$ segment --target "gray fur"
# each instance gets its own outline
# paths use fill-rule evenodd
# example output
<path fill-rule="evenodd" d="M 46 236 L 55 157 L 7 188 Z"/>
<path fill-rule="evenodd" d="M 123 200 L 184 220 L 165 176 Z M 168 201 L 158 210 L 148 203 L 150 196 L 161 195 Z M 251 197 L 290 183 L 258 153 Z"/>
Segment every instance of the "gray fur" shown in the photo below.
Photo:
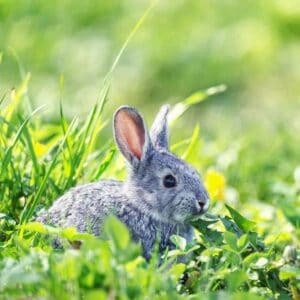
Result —
<path fill-rule="evenodd" d="M 167 117 L 169 110 L 169 105 L 163 105 L 160 110 L 155 119 L 151 128 L 150 136 L 154 146 L 157 148 L 162 148 L 169 149 L 169 137 L 168 130 Z"/>
<path fill-rule="evenodd" d="M 101 235 L 102 224 L 106 216 L 113 214 L 126 224 L 130 231 L 134 240 L 142 244 L 145 258 L 149 259 L 155 243 L 159 237 L 159 246 L 161 253 L 168 247 L 169 249 L 173 247 L 169 237 L 174 234 L 182 235 L 189 243 L 193 237 L 193 228 L 188 224 L 190 220 L 197 218 L 208 209 L 209 203 L 208 195 L 197 172 L 184 161 L 169 152 L 168 145 L 167 114 L 168 110 L 167 106 L 163 106 L 155 121 L 151 131 L 151 139 L 147 129 L 144 120 L 136 110 L 126 106 L 122 106 L 116 111 L 114 119 L 116 121 L 116 114 L 121 111 L 128 117 L 132 116 L 141 120 L 139 131 L 144 130 L 145 139 L 142 148 L 142 155 L 139 159 L 127 144 L 130 135 L 124 137 L 118 136 L 121 126 L 126 126 L 120 121 L 114 123 L 114 131 L 116 143 L 124 156 L 130 164 L 126 181 L 105 180 L 76 187 L 72 189 L 54 202 L 52 206 L 37 217 L 38 221 L 62 227 L 74 226 L 81 232 L 90 232 L 96 235 Z M 166 188 L 163 184 L 163 178 L 169 174 L 175 176 L 177 183 L 176 187 Z"/>

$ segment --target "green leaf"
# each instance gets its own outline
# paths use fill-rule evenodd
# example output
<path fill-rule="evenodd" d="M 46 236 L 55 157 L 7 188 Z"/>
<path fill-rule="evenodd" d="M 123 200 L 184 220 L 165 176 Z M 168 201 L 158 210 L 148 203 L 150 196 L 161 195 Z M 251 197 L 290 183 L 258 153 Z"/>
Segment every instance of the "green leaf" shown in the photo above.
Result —
<path fill-rule="evenodd" d="M 118 219 L 115 216 L 111 215 L 106 218 L 104 225 L 104 231 L 107 236 L 113 243 L 117 249 L 121 249 L 124 250 L 128 246 L 130 238 L 129 232 L 125 224 L 124 224 Z"/>
<path fill-rule="evenodd" d="M 47 233 L 48 231 L 44 224 L 37 222 L 31 222 L 29 223 L 28 223 L 24 225 L 23 226 L 24 230 L 25 230 L 41 233 Z"/>
<path fill-rule="evenodd" d="M 167 256 L 168 258 L 182 256 L 180 255 L 184 255 L 184 252 L 178 249 L 174 249 L 176 250 L 172 250 L 168 251 Z"/>
<path fill-rule="evenodd" d="M 172 235 L 171 238 L 171 240 L 176 246 L 177 247 L 182 251 L 184 251 L 186 248 L 186 244 L 187 244 L 185 239 L 182 237 L 178 235 Z"/>
<path fill-rule="evenodd" d="M 213 247 L 206 249 L 203 251 L 202 250 L 200 257 L 199 255 L 199 260 L 203 262 L 209 262 L 211 258 L 212 259 L 216 257 L 219 257 L 222 253 L 222 249 L 220 248 L 216 248 Z"/>
<path fill-rule="evenodd" d="M 195 228 L 201 232 L 204 242 L 205 242 L 211 245 L 215 245 L 220 246 L 223 242 L 223 236 L 222 232 L 220 232 L 214 229 L 209 228 L 210 225 L 214 224 L 219 221 L 219 217 L 214 219 L 199 219 L 196 221 L 192 222 L 192 224 Z"/>
<path fill-rule="evenodd" d="M 249 255 L 243 260 L 243 263 L 246 269 L 247 268 L 252 267 L 252 268 L 257 269 L 264 268 L 264 266 L 268 263 L 268 259 L 267 259 L 265 254 L 263 253 L 253 253 Z"/>
<path fill-rule="evenodd" d="M 244 250 L 247 246 L 249 241 L 248 240 L 248 236 L 249 235 L 245 234 L 243 235 L 238 239 L 237 244 L 238 248 L 240 252 Z"/>
<path fill-rule="evenodd" d="M 285 280 L 294 279 L 300 280 L 300 268 L 295 266 L 288 265 L 284 265 L 280 270 L 279 276 L 281 280 Z"/>
<path fill-rule="evenodd" d="M 225 279 L 227 283 L 228 287 L 230 291 L 235 291 L 244 283 L 248 280 L 248 277 L 245 271 L 241 270 L 237 270 L 232 272 L 231 272 L 225 276 Z"/>
<path fill-rule="evenodd" d="M 95 290 L 87 291 L 82 298 L 86 300 L 93 300 L 95 299 L 100 300 L 104 300 L 109 299 L 109 298 L 105 291 L 103 290 L 97 289 L 99 290 Z"/>
<path fill-rule="evenodd" d="M 182 275 L 186 268 L 186 265 L 182 263 L 178 263 L 180 264 L 176 264 L 171 267 L 170 272 L 171 276 L 173 277 L 174 281 L 177 281 L 181 275 Z"/>
<path fill-rule="evenodd" d="M 231 216 L 234 221 L 235 221 L 239 228 L 245 232 L 247 232 L 254 228 L 256 224 L 256 223 L 247 219 L 239 213 L 234 209 L 228 205 L 227 204 L 225 205 Z"/>
<path fill-rule="evenodd" d="M 87 233 L 82 233 L 78 232 L 76 228 L 74 227 L 69 227 L 67 228 L 62 230 L 59 235 L 64 238 L 70 241 L 75 241 L 83 239 L 87 239 L 87 238 L 91 237 L 91 235 Z"/>
<path fill-rule="evenodd" d="M 237 244 L 237 240 L 238 242 L 236 235 L 230 232 L 226 231 L 225 233 L 224 231 L 224 239 L 227 244 L 232 250 L 237 251 L 238 249 Z"/>
<path fill-rule="evenodd" d="M 227 216 L 223 217 L 220 217 L 220 219 L 227 231 L 229 231 L 235 234 L 239 237 L 240 237 L 244 234 L 234 221 L 233 219 Z"/>
<path fill-rule="evenodd" d="M 283 212 L 285 216 L 292 225 L 296 228 L 300 228 L 300 211 L 299 206 L 295 205 L 290 205 L 286 203 L 280 207 Z"/>
<path fill-rule="evenodd" d="M 258 250 L 265 250 L 265 245 L 261 237 L 260 238 L 257 232 L 255 232 L 252 231 L 248 233 L 248 237 L 249 241 L 250 242 L 252 246 Z"/>
<path fill-rule="evenodd" d="M 257 269 L 262 269 L 266 268 L 267 264 L 268 266 L 269 260 L 265 257 L 260 257 L 254 265 L 252 265 L 252 268 Z"/>
<path fill-rule="evenodd" d="M 226 246 L 230 249 L 227 250 L 230 252 L 227 252 L 225 257 L 224 258 L 226 257 L 226 263 L 228 263 L 232 266 L 239 266 L 240 264 L 240 258 L 237 252 L 231 250 L 231 248 L 227 245 L 226 244 L 223 248 L 226 248 Z"/>

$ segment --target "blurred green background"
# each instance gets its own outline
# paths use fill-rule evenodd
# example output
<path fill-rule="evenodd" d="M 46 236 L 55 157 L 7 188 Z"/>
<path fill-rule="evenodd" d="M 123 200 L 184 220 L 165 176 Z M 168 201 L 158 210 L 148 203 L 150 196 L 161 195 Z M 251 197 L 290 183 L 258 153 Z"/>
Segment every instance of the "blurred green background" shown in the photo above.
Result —
<path fill-rule="evenodd" d="M 284 179 L 292 177 L 293 171 L 299 162 L 298 150 L 300 143 L 299 135 L 300 125 L 299 112 L 300 96 L 300 6 L 298 0 L 276 0 L 270 1 L 248 0 L 243 1 L 195 0 L 159 1 L 142 26 L 130 42 L 115 71 L 106 112 L 107 117 L 120 104 L 136 105 L 150 122 L 160 105 L 167 102 L 176 103 L 197 90 L 220 84 L 226 84 L 227 91 L 193 108 L 173 130 L 172 141 L 189 136 L 198 121 L 201 125 L 201 134 L 207 141 L 205 151 L 214 153 L 214 145 L 208 141 L 217 141 L 218 153 L 222 151 L 232 160 L 238 151 L 239 159 L 227 175 L 229 183 L 234 186 L 243 185 L 240 191 L 249 197 L 267 198 L 270 194 L 269 184 L 273 177 Z M 104 77 L 125 40 L 137 21 L 149 5 L 150 1 L 134 0 L 87 1 L 55 0 L 51 1 L 29 0 L 16 1 L 0 0 L 0 44 L 3 54 L 0 69 L 0 95 L 7 93 L 14 87 L 19 85 L 25 73 L 30 72 L 29 96 L 34 105 L 47 104 L 45 118 L 56 119 L 59 113 L 60 77 L 64 76 L 63 101 L 67 117 L 86 114 L 97 99 Z M 238 161 L 243 162 L 243 168 L 239 167 Z M 241 141 L 244 148 L 239 146 Z"/>

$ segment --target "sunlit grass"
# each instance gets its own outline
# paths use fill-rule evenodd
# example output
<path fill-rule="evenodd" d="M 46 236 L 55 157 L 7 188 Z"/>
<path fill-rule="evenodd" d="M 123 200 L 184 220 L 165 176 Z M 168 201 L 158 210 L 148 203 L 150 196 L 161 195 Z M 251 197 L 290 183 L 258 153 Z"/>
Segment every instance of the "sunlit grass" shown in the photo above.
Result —
<path fill-rule="evenodd" d="M 179 235 L 172 238 L 178 249 L 168 252 L 159 267 L 157 254 L 148 264 L 142 257 L 140 247 L 132 243 L 127 228 L 116 220 L 110 219 L 104 228 L 109 241 L 99 239 L 89 234 L 78 233 L 74 228 L 62 229 L 49 227 L 29 220 L 40 208 L 49 206 L 56 198 L 78 182 L 89 182 L 101 179 L 106 174 L 119 178 L 118 170 L 123 169 L 124 162 L 119 160 L 111 140 L 104 141 L 101 132 L 108 122 L 101 118 L 107 95 L 107 89 L 86 118 L 76 118 L 67 122 L 61 106 L 60 121 L 54 124 L 45 121 L 39 108 L 27 116 L 20 104 L 28 83 L 24 81 L 2 105 L 1 115 L 0 150 L 1 172 L 0 182 L 1 204 L 0 226 L 1 250 L 0 292 L 7 298 L 20 296 L 71 299 L 84 297 L 88 299 L 114 297 L 128 299 L 136 298 L 167 299 L 200 297 L 204 299 L 214 299 L 212 292 L 243 293 L 234 295 L 238 300 L 248 296 L 255 300 L 255 294 L 267 299 L 282 297 L 298 293 L 299 283 L 299 215 L 289 208 L 297 203 L 282 206 L 282 211 L 270 207 L 270 217 L 264 218 L 264 211 L 257 212 L 255 203 L 246 203 L 241 207 L 232 196 L 232 188 L 225 185 L 227 175 L 213 169 L 207 169 L 204 179 L 212 200 L 212 213 L 193 225 L 198 229 L 195 242 L 188 245 Z M 205 155 L 202 148 L 203 142 L 199 137 L 199 127 L 196 126 L 191 136 L 171 148 L 194 165 L 204 165 L 201 161 Z M 171 108 L 172 123 L 184 117 L 183 113 L 198 102 L 184 100 Z M 190 255 L 187 264 L 175 263 L 178 255 Z M 59 237 L 63 242 L 63 249 L 53 249 L 53 241 Z M 252 220 L 247 219 L 230 206 L 226 202 L 241 208 Z M 80 250 L 73 250 L 71 243 L 82 239 L 83 244 Z M 294 189 L 288 188 L 296 198 L 298 191 L 296 181 Z M 284 230 L 274 230 L 274 217 L 278 227 Z M 102 145 L 100 149 L 96 146 L 97 139 Z M 204 95 L 208 92 L 198 92 L 198 95 Z M 238 160 L 241 167 L 244 160 Z"/>
<path fill-rule="evenodd" d="M 201 134 L 201 124 L 194 124 L 194 130 L 171 147 L 174 152 L 192 164 L 201 172 L 212 201 L 210 212 L 201 220 L 194 223 L 197 238 L 190 244 L 178 236 L 171 237 L 177 249 L 168 252 L 160 259 L 155 251 L 149 264 L 141 255 L 140 246 L 133 243 L 125 226 L 114 218 L 109 218 L 105 225 L 105 240 L 86 233 L 79 233 L 73 228 L 62 229 L 43 225 L 32 220 L 39 209 L 47 209 L 54 200 L 76 184 L 95 181 L 107 177 L 124 178 L 124 162 L 117 153 L 112 139 L 103 134 L 103 129 L 112 122 L 103 115 L 109 103 L 109 92 L 112 76 L 121 56 L 133 35 L 141 25 L 151 8 L 138 22 L 124 43 L 104 81 L 98 99 L 87 114 L 67 118 L 62 102 L 59 107 L 59 119 L 53 122 L 48 120 L 44 106 L 32 110 L 28 105 L 28 88 L 30 84 L 30 75 L 23 74 L 20 85 L 0 98 L 0 290 L 0 295 L 5 299 L 17 298 L 52 299 L 212 299 L 220 298 L 237 299 L 299 299 L 300 279 L 299 227 L 300 205 L 299 167 L 294 171 L 298 145 L 289 142 L 295 140 L 284 130 L 278 132 L 280 142 L 272 144 L 272 155 L 258 150 L 263 149 L 255 137 L 263 132 L 244 131 L 244 136 L 233 141 L 227 139 L 225 149 L 222 131 L 218 140 L 205 140 Z M 186 117 L 185 113 L 215 94 L 225 90 L 224 85 L 198 91 L 171 106 L 169 122 L 172 130 L 178 122 Z M 177 263 L 177 257 L 186 254 L 189 260 L 185 263 Z M 63 242 L 60 249 L 54 248 L 53 244 L 58 237 Z M 83 241 L 82 248 L 75 250 L 74 246 L 79 239 Z M 64 78 L 60 77 L 60 95 L 64 87 Z M 278 164 L 282 177 L 276 169 Z"/>

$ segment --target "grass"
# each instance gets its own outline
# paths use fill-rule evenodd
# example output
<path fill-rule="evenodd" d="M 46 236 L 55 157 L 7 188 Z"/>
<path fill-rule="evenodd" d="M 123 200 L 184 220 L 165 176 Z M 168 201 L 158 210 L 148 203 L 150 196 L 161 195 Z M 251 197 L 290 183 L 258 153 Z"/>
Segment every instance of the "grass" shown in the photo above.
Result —
<path fill-rule="evenodd" d="M 300 299 L 300 293 L 300 211 L 300 189 L 299 168 L 293 168 L 299 151 L 292 138 L 285 130 L 280 131 L 280 141 L 272 149 L 272 155 L 258 151 L 261 146 L 256 134 L 246 130 L 243 138 L 230 143 L 225 152 L 222 142 L 206 140 L 200 135 L 200 126 L 196 123 L 193 133 L 172 145 L 172 150 L 204 173 L 204 180 L 212 199 L 211 211 L 201 220 L 194 224 L 197 236 L 191 245 L 179 236 L 172 236 L 177 249 L 166 253 L 160 266 L 156 252 L 148 264 L 142 257 L 140 246 L 133 243 L 125 226 L 114 218 L 109 218 L 105 225 L 105 239 L 100 239 L 88 234 L 79 233 L 73 228 L 62 229 L 49 227 L 32 221 L 32 217 L 40 209 L 48 206 L 69 188 L 77 184 L 111 177 L 124 179 L 124 164 L 117 152 L 111 139 L 107 140 L 102 130 L 112 121 L 104 119 L 112 73 L 132 35 L 140 25 L 140 21 L 127 39 L 105 80 L 99 98 L 87 116 L 76 117 L 68 121 L 61 103 L 59 120 L 50 122 L 43 113 L 43 108 L 29 109 L 27 90 L 31 76 L 25 76 L 19 87 L 12 91 L 11 95 L 4 95 L 0 103 L 0 212 L 0 294 L 3 299 L 21 298 L 38 299 L 182 299 Z M 198 92 L 172 106 L 170 125 L 175 127 L 185 112 L 214 94 L 224 90 L 223 85 Z M 64 241 L 62 249 L 54 249 L 51 244 L 58 236 Z M 80 239 L 84 241 L 81 249 L 75 250 L 69 243 Z M 189 253 L 187 264 L 177 263 L 177 256 Z M 63 91 L 63 77 L 59 83 Z"/>
<path fill-rule="evenodd" d="M 214 299 L 218 297 L 260 299 L 299 299 L 300 258 L 299 253 L 299 214 L 296 210 L 299 200 L 299 178 L 296 171 L 294 184 L 281 187 L 281 193 L 289 193 L 291 200 L 282 207 L 259 203 L 234 203 L 232 188 L 226 185 L 226 176 L 232 176 L 230 169 L 227 174 L 211 169 L 206 172 L 205 183 L 213 199 L 211 213 L 194 225 L 197 230 L 196 239 L 190 246 L 179 236 L 172 237 L 177 249 L 166 254 L 162 265 L 158 266 L 158 259 L 156 254 L 148 265 L 142 257 L 140 247 L 131 242 L 127 229 L 117 220 L 109 218 L 105 227 L 108 240 L 102 240 L 87 234 L 77 233 L 74 228 L 64 229 L 48 227 L 29 220 L 39 208 L 50 205 L 57 197 L 79 182 L 89 182 L 112 176 L 123 179 L 124 171 L 111 140 L 105 141 L 101 138 L 101 131 L 107 123 L 102 117 L 108 89 L 107 88 L 84 121 L 76 118 L 69 122 L 65 119 L 62 106 L 59 123 L 50 123 L 41 117 L 42 108 L 28 114 L 22 107 L 28 82 L 27 78 L 12 94 L 10 99 L 2 102 L 0 143 L 1 181 L 0 274 L 0 289 L 3 299 L 18 298 L 74 299 L 116 298 L 121 299 L 172 299 L 189 298 Z M 204 141 L 199 138 L 199 125 L 191 137 L 173 146 L 174 151 L 195 165 L 205 167 Z M 204 100 L 213 92 L 209 91 L 199 92 L 174 106 L 171 112 L 173 125 L 194 104 Z M 65 240 L 64 249 L 52 249 L 52 241 L 58 236 Z M 68 241 L 84 239 L 83 247 L 75 251 Z M 176 263 L 176 258 L 180 255 L 190 253 L 188 264 Z M 251 221 L 242 216 L 233 206 L 251 216 Z M 241 167 L 246 158 L 235 163 Z M 216 87 L 215 92 L 224 90 Z"/>

